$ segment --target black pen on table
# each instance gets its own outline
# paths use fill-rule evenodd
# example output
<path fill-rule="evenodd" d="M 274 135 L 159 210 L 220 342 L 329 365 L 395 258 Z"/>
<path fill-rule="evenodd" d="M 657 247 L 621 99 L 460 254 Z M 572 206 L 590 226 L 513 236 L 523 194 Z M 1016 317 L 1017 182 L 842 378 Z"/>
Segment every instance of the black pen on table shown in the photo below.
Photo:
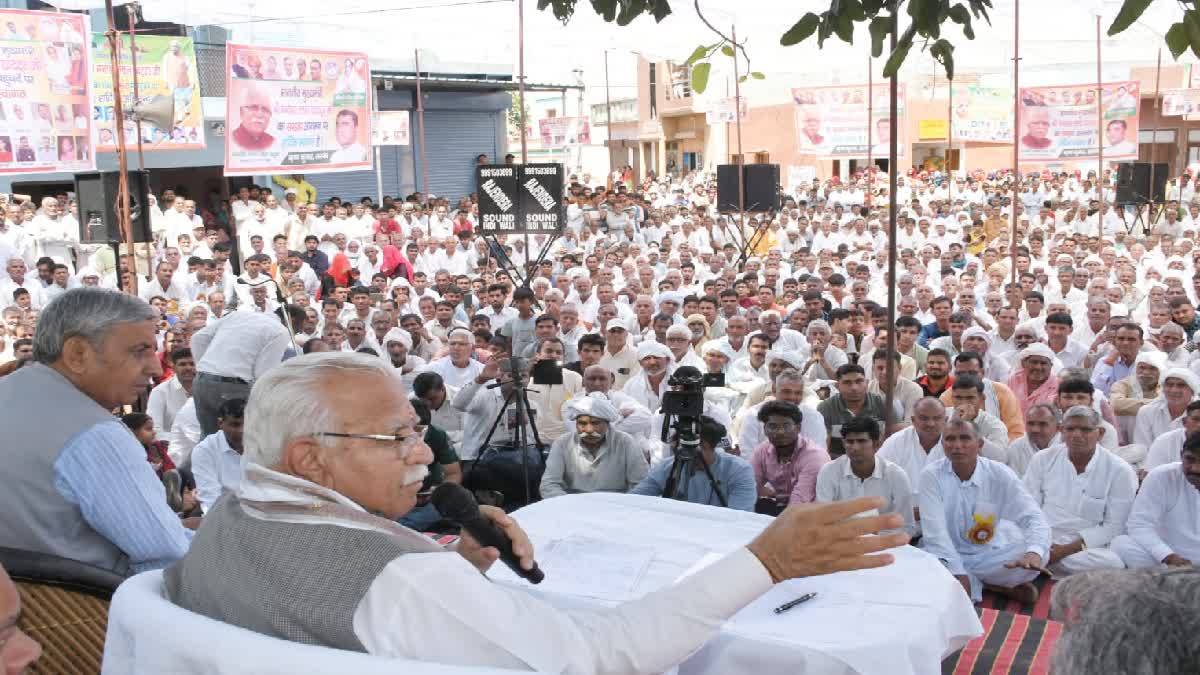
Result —
<path fill-rule="evenodd" d="M 816 597 L 818 593 L 812 592 L 801 596 L 778 607 L 773 610 L 777 615 L 785 612 Z"/>

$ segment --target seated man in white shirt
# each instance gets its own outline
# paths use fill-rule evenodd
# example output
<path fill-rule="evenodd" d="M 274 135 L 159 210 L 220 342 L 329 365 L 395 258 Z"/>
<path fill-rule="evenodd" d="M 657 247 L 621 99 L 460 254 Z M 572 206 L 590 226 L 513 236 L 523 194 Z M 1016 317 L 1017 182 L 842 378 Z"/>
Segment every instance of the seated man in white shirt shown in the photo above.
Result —
<path fill-rule="evenodd" d="M 1128 568 L 1167 567 L 1193 566 L 1200 558 L 1200 524 L 1195 516 L 1200 510 L 1200 433 L 1188 437 L 1181 450 L 1181 461 L 1162 465 L 1150 471 L 1144 480 L 1136 497 L 1126 525 L 1127 534 L 1116 537 L 1111 546 Z"/>
<path fill-rule="evenodd" d="M 1061 419 L 1061 413 L 1057 407 L 1044 403 L 1032 405 L 1025 413 L 1025 435 L 1008 445 L 1005 462 L 1019 476 L 1024 476 L 1029 464 L 1037 453 L 1058 443 L 1060 439 L 1059 434 Z"/>
<path fill-rule="evenodd" d="M 194 448 L 191 455 L 191 468 L 196 482 L 197 496 L 205 513 L 209 512 L 218 499 L 227 492 L 236 492 L 242 478 L 243 432 L 246 400 L 242 399 L 230 399 L 220 405 L 217 422 L 219 431 L 201 440 Z"/>
<path fill-rule="evenodd" d="M 1156 438 L 1149 449 L 1139 477 L 1144 478 L 1146 473 L 1155 468 L 1164 464 L 1181 461 L 1181 450 L 1186 438 L 1200 431 L 1200 400 L 1188 403 L 1181 428 L 1172 430 Z"/>
<path fill-rule="evenodd" d="M 1024 477 L 1024 483 L 1042 510 L 1051 528 L 1052 541 L 1047 567 L 1057 575 L 1068 575 L 1098 569 L 1125 567 L 1120 559 L 1109 547 L 1112 540 L 1123 532 L 1137 488 L 1137 477 L 1129 464 L 1098 444 L 1101 433 L 1099 414 L 1090 407 L 1073 406 L 1064 413 L 1062 424 L 1062 443 L 1038 452 L 1029 465 Z"/>
<path fill-rule="evenodd" d="M 885 504 L 880 513 L 896 513 L 904 519 L 905 526 L 901 530 L 913 535 L 917 533 L 912 505 L 913 495 L 908 476 L 900 466 L 876 455 L 880 442 L 879 424 L 872 418 L 859 416 L 851 419 L 841 427 L 845 454 L 821 467 L 817 475 L 816 502 L 843 501 L 865 496 L 883 497 Z"/>
<path fill-rule="evenodd" d="M 1039 594 L 1031 582 L 1038 576 L 1050 546 L 1050 529 L 1043 514 L 1022 482 L 1007 466 L 979 456 L 983 442 L 974 425 L 961 419 L 952 419 L 947 423 L 943 436 L 945 457 L 926 466 L 919 479 L 920 491 L 919 507 L 923 534 L 921 548 L 942 561 L 974 601 L 980 601 L 985 586 L 1027 605 L 1035 603 Z"/>
<path fill-rule="evenodd" d="M 616 408 L 601 393 L 572 399 L 565 407 L 565 416 L 575 429 L 558 437 L 550 449 L 540 487 L 543 499 L 574 493 L 603 491 L 610 492 L 629 492 L 647 475 L 649 466 L 640 444 L 627 434 L 610 427 L 621 418 Z"/>

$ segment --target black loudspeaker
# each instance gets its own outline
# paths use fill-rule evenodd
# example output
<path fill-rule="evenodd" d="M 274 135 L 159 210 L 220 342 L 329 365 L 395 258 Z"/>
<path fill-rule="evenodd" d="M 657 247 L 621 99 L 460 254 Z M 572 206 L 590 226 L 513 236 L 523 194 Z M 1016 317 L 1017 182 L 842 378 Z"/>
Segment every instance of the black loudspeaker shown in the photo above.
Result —
<path fill-rule="evenodd" d="M 117 198 L 120 172 L 87 172 L 75 174 L 75 192 L 78 205 L 78 216 L 81 242 L 105 242 L 122 240 L 119 226 Z M 131 224 L 134 242 L 153 242 L 147 198 L 150 192 L 149 171 L 129 170 L 128 178 Z"/>
<path fill-rule="evenodd" d="M 1170 177 L 1168 173 L 1168 164 L 1162 163 L 1135 162 L 1118 164 L 1118 170 L 1116 192 L 1116 200 L 1118 204 L 1140 204 L 1149 202 L 1156 203 L 1165 201 L 1165 187 Z M 1153 172 L 1153 185 L 1151 185 L 1151 176 Z"/>
<path fill-rule="evenodd" d="M 744 200 L 745 209 L 750 212 L 762 212 L 779 209 L 779 192 L 780 168 L 778 164 L 750 164 L 743 166 Z M 738 187 L 738 165 L 728 164 L 717 166 L 718 200 L 718 211 L 723 212 L 736 212 L 740 209 Z"/>

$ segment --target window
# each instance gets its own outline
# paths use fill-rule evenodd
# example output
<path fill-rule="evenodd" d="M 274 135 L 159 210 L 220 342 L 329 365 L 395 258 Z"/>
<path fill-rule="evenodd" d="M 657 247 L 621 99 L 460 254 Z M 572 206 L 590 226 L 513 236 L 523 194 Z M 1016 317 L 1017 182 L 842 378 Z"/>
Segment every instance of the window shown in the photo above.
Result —
<path fill-rule="evenodd" d="M 689 98 L 692 94 L 690 84 L 690 67 L 685 64 L 669 64 L 669 69 L 671 80 L 670 98 Z"/>
<path fill-rule="evenodd" d="M 649 62 L 649 95 L 650 115 L 651 119 L 657 118 L 657 62 Z"/>

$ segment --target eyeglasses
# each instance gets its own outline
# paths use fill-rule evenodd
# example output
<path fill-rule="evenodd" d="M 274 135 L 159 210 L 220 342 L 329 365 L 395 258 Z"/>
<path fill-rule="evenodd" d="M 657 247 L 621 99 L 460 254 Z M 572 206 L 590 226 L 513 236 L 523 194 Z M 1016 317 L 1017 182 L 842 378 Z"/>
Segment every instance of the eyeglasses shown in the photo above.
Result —
<path fill-rule="evenodd" d="M 313 436 L 371 440 L 395 443 L 399 445 L 400 456 L 403 458 L 418 442 L 422 442 L 427 429 L 427 425 L 415 425 L 410 434 L 403 435 L 397 434 L 357 434 L 337 432 L 317 432 L 312 434 Z"/>

